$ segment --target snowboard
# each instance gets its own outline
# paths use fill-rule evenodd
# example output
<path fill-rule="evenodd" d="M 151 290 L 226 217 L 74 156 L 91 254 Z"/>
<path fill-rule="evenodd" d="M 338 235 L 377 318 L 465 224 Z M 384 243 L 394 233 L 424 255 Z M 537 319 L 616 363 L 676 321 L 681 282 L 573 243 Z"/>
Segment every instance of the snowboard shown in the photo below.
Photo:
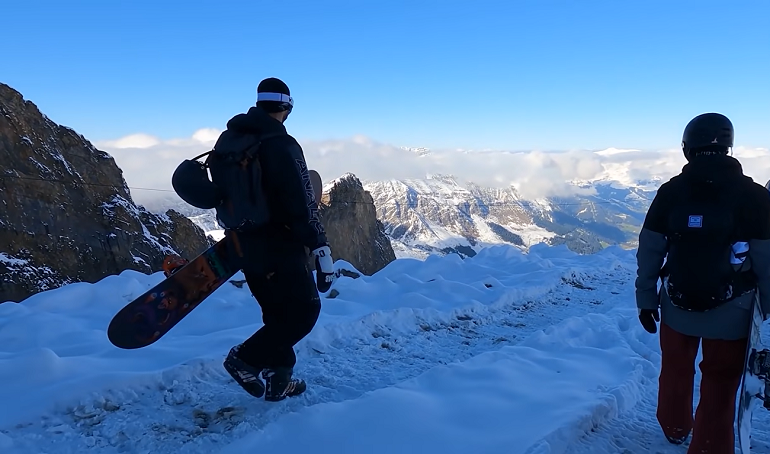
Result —
<path fill-rule="evenodd" d="M 765 408 L 770 408 L 770 400 L 765 397 L 770 389 L 768 375 L 770 368 L 770 351 L 763 347 L 760 337 L 760 330 L 764 319 L 759 302 L 758 292 L 756 292 L 752 306 L 752 315 L 750 323 L 749 340 L 746 351 L 743 377 L 739 397 L 737 422 L 739 443 L 742 454 L 750 454 L 750 441 L 751 421 L 754 409 L 758 406 L 759 402 L 763 402 Z"/>
<path fill-rule="evenodd" d="M 114 346 L 124 349 L 135 349 L 149 346 L 161 338 L 201 303 L 239 271 L 230 261 L 226 236 L 221 240 L 180 268 L 176 269 L 171 275 L 125 306 L 112 318 L 107 330 L 107 337 Z M 308 170 L 317 205 L 322 195 L 322 180 L 317 171 Z"/>
<path fill-rule="evenodd" d="M 320 175 L 317 171 L 313 170 L 309 170 L 309 174 L 314 193 L 316 205 L 317 206 L 319 205 L 321 200 L 323 187 L 322 180 Z"/>
<path fill-rule="evenodd" d="M 770 398 L 766 397 L 770 387 L 770 351 L 763 347 L 760 336 L 761 325 L 764 319 L 759 302 L 759 294 L 757 290 L 752 306 L 752 317 L 750 323 L 749 340 L 745 357 L 744 372 L 739 397 L 737 422 L 740 448 L 742 454 L 750 454 L 750 436 L 752 415 L 759 402 L 763 401 L 764 408 L 770 409 Z M 770 192 L 770 180 L 764 187 Z"/>

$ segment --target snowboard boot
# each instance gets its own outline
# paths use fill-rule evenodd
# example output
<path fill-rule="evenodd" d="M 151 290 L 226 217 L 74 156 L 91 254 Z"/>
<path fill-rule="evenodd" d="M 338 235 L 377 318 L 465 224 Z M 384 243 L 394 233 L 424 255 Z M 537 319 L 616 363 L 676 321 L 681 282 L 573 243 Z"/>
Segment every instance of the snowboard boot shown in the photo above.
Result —
<path fill-rule="evenodd" d="M 675 445 L 679 445 L 683 444 L 686 440 L 688 436 L 680 437 L 672 437 L 666 436 L 667 439 L 670 443 Z"/>
<path fill-rule="evenodd" d="M 238 351 L 242 345 L 237 345 L 231 349 L 223 364 L 225 369 L 230 375 L 243 389 L 254 397 L 261 398 L 265 392 L 265 386 L 259 376 L 262 369 L 249 365 L 238 356 Z"/>
<path fill-rule="evenodd" d="M 293 397 L 302 394 L 306 389 L 306 384 L 304 380 L 292 378 L 293 369 L 287 368 L 277 368 L 275 369 L 266 369 L 262 372 L 262 376 L 265 380 L 265 400 L 273 402 L 281 401 L 287 397 Z"/>

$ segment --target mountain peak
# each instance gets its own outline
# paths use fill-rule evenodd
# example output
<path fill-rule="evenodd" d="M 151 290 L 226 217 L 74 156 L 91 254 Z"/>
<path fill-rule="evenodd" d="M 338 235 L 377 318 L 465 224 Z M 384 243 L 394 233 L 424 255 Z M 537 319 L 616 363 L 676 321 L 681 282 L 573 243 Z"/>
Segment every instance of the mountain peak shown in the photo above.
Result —
<path fill-rule="evenodd" d="M 429 148 L 421 147 L 409 147 L 403 146 L 399 148 L 406 151 L 412 152 L 422 157 L 425 156 L 429 155 L 431 153 Z"/>

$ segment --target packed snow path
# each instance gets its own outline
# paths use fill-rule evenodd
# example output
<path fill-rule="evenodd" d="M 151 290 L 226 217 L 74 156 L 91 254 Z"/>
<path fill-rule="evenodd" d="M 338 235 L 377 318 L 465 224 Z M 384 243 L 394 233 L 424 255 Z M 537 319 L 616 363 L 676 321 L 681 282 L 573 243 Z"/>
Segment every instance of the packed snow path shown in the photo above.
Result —
<path fill-rule="evenodd" d="M 107 321 L 118 308 L 160 279 L 128 272 L 94 285 L 81 284 L 41 295 L 28 306 L 0 304 L 0 399 L 4 404 L 0 419 L 0 453 L 100 453 L 164 453 L 253 452 L 274 448 L 287 452 L 434 452 L 609 453 L 672 453 L 686 450 L 666 443 L 656 425 L 654 410 L 659 351 L 656 337 L 644 333 L 635 321 L 633 305 L 633 254 L 616 250 L 589 257 L 577 257 L 561 248 L 537 248 L 528 256 L 502 246 L 463 262 L 453 257 L 397 262 L 371 278 L 339 280 L 337 298 L 326 298 L 318 329 L 299 345 L 297 375 L 309 381 L 307 394 L 275 404 L 253 399 L 235 385 L 220 365 L 228 349 L 258 328 L 259 309 L 246 288 L 227 285 L 154 346 L 131 352 L 116 351 L 103 338 Z M 770 452 L 767 414 L 760 408 L 754 421 L 754 452 Z M 469 429 L 464 418 L 483 419 L 491 419 Z M 107 297 L 117 301 L 94 306 Z"/>

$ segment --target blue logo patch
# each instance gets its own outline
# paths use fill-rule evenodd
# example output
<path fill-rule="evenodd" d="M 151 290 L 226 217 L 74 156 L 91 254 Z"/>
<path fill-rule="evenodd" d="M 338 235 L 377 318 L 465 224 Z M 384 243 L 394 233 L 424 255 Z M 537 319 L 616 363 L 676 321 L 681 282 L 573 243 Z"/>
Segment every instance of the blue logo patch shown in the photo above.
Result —
<path fill-rule="evenodd" d="M 702 228 L 703 216 L 701 215 L 690 215 L 688 219 L 688 227 L 693 228 Z"/>

